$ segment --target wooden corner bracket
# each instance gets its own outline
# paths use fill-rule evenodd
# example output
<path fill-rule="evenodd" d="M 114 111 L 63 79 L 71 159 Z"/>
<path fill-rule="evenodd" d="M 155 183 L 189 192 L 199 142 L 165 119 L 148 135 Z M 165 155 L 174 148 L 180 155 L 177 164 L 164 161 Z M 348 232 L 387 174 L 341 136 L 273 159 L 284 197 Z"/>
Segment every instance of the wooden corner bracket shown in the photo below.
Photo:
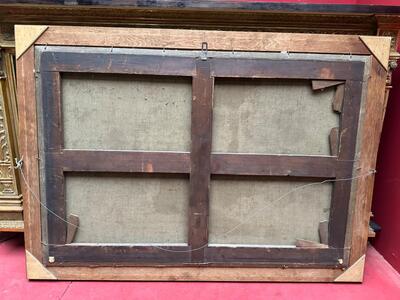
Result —
<path fill-rule="evenodd" d="M 18 59 L 30 46 L 34 44 L 37 39 L 47 30 L 48 26 L 40 25 L 15 25 L 15 37 L 16 59 Z"/>
<path fill-rule="evenodd" d="M 334 280 L 334 282 L 362 282 L 364 273 L 365 259 L 365 255 L 363 255 L 351 266 Z"/>
<path fill-rule="evenodd" d="M 28 279 L 35 279 L 56 280 L 57 278 L 35 257 L 28 251 L 26 249 L 26 263 L 27 275 Z"/>
<path fill-rule="evenodd" d="M 374 56 L 385 69 L 386 70 L 388 70 L 389 60 L 391 45 L 391 37 L 387 37 L 367 36 L 360 36 L 360 39 L 371 52 Z"/>

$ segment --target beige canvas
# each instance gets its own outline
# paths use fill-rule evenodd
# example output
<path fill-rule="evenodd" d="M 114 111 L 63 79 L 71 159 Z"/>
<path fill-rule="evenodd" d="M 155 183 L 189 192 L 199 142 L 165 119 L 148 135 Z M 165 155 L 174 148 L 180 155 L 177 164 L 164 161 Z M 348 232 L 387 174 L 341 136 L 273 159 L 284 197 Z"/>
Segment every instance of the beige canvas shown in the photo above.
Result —
<path fill-rule="evenodd" d="M 64 146 L 68 149 L 137 150 L 166 151 L 190 151 L 190 119 L 192 91 L 191 86 L 191 78 L 180 78 L 174 77 L 109 75 L 64 75 L 62 79 L 62 101 L 64 132 Z"/>
<path fill-rule="evenodd" d="M 189 193 L 189 183 L 187 179 L 183 178 L 152 176 L 99 176 L 66 175 L 66 203 L 67 215 L 74 214 L 78 216 L 80 224 L 74 242 L 83 243 L 187 243 L 187 216 Z"/>
<path fill-rule="evenodd" d="M 332 188 L 331 183 L 318 184 L 308 181 L 300 181 L 256 180 L 226 178 L 211 180 L 209 238 L 211 244 L 243 244 L 276 245 L 295 245 L 296 239 L 304 239 L 319 242 L 318 227 L 320 221 L 328 220 Z"/>
<path fill-rule="evenodd" d="M 332 100 L 336 88 L 330 88 L 323 91 L 312 91 L 310 81 L 239 79 L 217 79 L 215 83 L 213 124 L 213 137 L 212 152 L 250 153 L 287 154 L 330 155 L 328 136 L 332 128 L 339 126 L 339 116 L 332 111 Z"/>

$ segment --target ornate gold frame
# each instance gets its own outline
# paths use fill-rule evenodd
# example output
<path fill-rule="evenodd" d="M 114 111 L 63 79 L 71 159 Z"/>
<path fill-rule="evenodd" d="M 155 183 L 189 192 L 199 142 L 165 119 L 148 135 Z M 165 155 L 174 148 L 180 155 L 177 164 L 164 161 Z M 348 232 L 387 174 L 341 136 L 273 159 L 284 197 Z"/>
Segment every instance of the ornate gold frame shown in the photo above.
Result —
<path fill-rule="evenodd" d="M 14 167 L 14 162 L 18 155 L 17 132 L 18 134 L 18 115 L 16 91 L 15 56 L 14 48 L 5 47 L 0 49 L 1 57 L 0 85 L 1 83 L 0 112 L 0 145 L 1 149 L 0 154 L 0 231 L 23 231 L 23 216 L 22 197 L 18 174 L 17 170 Z"/>

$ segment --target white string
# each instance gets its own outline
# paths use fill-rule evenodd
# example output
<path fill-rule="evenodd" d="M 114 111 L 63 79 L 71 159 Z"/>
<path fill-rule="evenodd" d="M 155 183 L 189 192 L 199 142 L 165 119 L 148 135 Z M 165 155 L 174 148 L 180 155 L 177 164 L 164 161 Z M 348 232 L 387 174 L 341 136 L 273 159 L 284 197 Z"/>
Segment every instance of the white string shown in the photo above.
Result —
<path fill-rule="evenodd" d="M 50 209 L 43 203 L 41 202 L 29 185 L 25 177 L 24 173 L 22 169 L 23 165 L 23 158 L 22 156 L 20 160 L 15 159 L 16 164 L 14 168 L 19 170 L 21 174 L 23 180 L 28 190 L 32 195 L 35 200 L 39 202 L 41 206 L 53 215 L 61 220 L 66 223 L 72 226 L 79 228 L 79 226 L 75 224 L 69 222 L 60 216 Z"/>
<path fill-rule="evenodd" d="M 272 202 L 276 202 L 281 200 L 296 191 L 304 188 L 309 186 L 318 185 L 330 182 L 347 181 L 365 177 L 370 175 L 376 173 L 376 170 L 370 170 L 369 172 L 356 176 L 349 178 L 333 179 L 329 179 L 319 182 L 315 182 L 303 185 L 295 188 L 286 193 L 280 197 L 274 200 L 272 200 Z M 248 220 L 250 220 L 251 219 L 269 206 L 266 205 L 260 209 L 256 210 L 255 213 L 251 214 L 246 217 L 247 221 L 240 222 L 229 230 L 221 234 L 220 236 L 224 236 L 231 233 L 244 224 L 246 224 Z M 155 246 L 153 247 L 169 252 L 190 252 L 199 250 L 204 248 L 208 246 L 208 243 L 197 248 L 189 250 L 173 250 Z"/>
<path fill-rule="evenodd" d="M 327 179 L 320 182 L 314 182 L 299 186 L 289 191 L 273 201 L 276 202 L 281 200 L 294 192 L 307 187 L 318 185 L 330 182 L 348 181 L 369 176 L 377 172 L 375 169 L 371 169 L 371 170 L 363 174 L 356 176 L 347 178 L 331 179 Z M 32 195 L 35 200 L 39 202 L 41 206 L 53 215 L 67 224 L 68 224 L 77 228 L 80 228 L 81 231 L 85 231 L 79 226 L 69 222 L 65 219 L 60 216 L 50 209 L 44 204 L 42 203 L 34 192 L 29 185 L 25 177 L 24 173 L 22 169 L 23 165 L 23 157 L 19 160 L 15 159 L 16 164 L 14 168 L 19 170 L 21 174 L 23 180 L 28 190 Z M 236 225 L 227 231 L 221 234 L 221 237 L 231 233 L 244 224 L 269 206 L 266 205 L 260 209 L 256 210 L 255 213 L 251 214 L 247 216 L 245 221 L 240 222 Z M 192 252 L 200 250 L 208 246 L 208 243 L 196 248 L 188 250 L 175 250 L 169 249 L 154 245 L 150 245 L 153 247 L 167 252 L 183 253 L 188 252 Z"/>

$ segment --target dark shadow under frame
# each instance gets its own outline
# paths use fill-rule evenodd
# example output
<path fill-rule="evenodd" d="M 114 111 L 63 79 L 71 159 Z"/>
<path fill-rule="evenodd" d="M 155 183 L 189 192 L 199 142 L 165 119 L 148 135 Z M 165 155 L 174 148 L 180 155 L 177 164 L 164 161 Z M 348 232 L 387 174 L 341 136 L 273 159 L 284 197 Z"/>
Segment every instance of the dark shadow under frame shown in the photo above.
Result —
<path fill-rule="evenodd" d="M 154 173 L 177 173 L 190 174 L 189 231 L 188 246 L 162 246 L 166 249 L 180 252 L 169 252 L 153 246 L 99 246 L 66 244 L 67 224 L 47 213 L 48 231 L 48 255 L 58 258 L 50 265 L 150 265 L 184 265 L 253 266 L 326 267 L 341 268 L 347 265 L 346 261 L 341 265 L 340 260 L 346 258 L 344 246 L 351 181 L 339 181 L 334 183 L 331 206 L 329 234 L 329 249 L 226 247 L 205 247 L 208 240 L 208 187 L 211 174 L 269 176 L 283 176 L 293 178 L 312 178 L 331 179 L 350 178 L 352 173 L 364 70 L 364 62 L 354 61 L 290 60 L 209 58 L 205 60 L 197 58 L 148 55 L 85 53 L 46 51 L 41 54 L 40 74 L 42 89 L 42 102 L 44 121 L 43 136 L 44 142 L 46 195 L 48 208 L 65 218 L 64 172 L 115 172 L 138 173 L 144 172 L 141 167 L 142 162 L 151 162 Z M 64 72 L 138 74 L 193 77 L 192 122 L 192 140 L 191 153 L 116 151 L 64 150 L 61 113 L 60 76 Z M 214 77 L 229 77 L 340 80 L 345 80 L 345 92 L 339 130 L 346 129 L 341 135 L 341 146 L 338 157 L 233 154 L 211 154 L 212 105 Z"/>

